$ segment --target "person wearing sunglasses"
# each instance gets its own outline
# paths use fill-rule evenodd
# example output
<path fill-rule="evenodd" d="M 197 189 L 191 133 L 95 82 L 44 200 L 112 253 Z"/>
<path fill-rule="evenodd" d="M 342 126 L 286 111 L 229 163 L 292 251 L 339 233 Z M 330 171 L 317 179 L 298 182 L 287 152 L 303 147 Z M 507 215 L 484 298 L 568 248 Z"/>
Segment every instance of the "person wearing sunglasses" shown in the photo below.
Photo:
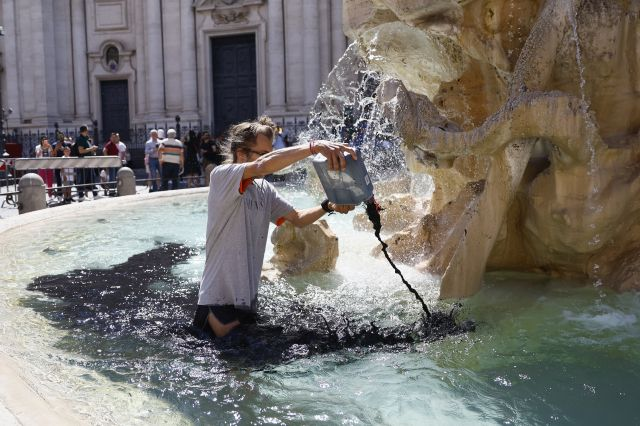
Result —
<path fill-rule="evenodd" d="M 303 227 L 316 221 L 329 212 L 347 213 L 354 209 L 354 205 L 336 205 L 326 200 L 319 206 L 301 210 L 296 209 L 281 197 L 273 185 L 262 178 L 287 167 L 312 155 L 321 154 L 326 157 L 331 170 L 345 170 L 345 152 L 356 158 L 356 153 L 353 148 L 341 143 L 326 141 L 315 141 L 273 151 L 272 144 L 277 128 L 270 118 L 262 117 L 255 121 L 244 122 L 231 127 L 227 138 L 229 160 L 212 171 L 210 177 L 205 265 L 200 287 L 194 327 L 212 337 L 222 337 L 241 324 L 256 322 L 258 288 L 270 222 L 279 226 L 287 220 L 297 227 Z"/>

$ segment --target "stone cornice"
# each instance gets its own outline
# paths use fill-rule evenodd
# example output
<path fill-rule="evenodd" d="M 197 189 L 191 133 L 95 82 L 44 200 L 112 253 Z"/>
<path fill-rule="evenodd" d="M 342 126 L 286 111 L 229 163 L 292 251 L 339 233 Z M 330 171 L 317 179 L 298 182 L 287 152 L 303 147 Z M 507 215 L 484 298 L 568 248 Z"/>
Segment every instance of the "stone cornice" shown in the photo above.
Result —
<path fill-rule="evenodd" d="M 197 13 L 218 12 L 225 12 L 234 10 L 241 9 L 253 6 L 259 6 L 263 4 L 265 0 L 196 0 L 194 3 L 194 7 Z"/>

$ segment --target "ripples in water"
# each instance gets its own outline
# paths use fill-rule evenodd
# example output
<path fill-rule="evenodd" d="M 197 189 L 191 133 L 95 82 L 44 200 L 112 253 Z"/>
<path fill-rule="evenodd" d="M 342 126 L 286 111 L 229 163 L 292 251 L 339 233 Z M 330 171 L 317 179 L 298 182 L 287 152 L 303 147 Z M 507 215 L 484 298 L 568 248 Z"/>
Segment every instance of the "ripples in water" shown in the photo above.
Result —
<path fill-rule="evenodd" d="M 113 340 L 119 338 L 127 340 L 134 338 L 149 345 L 172 341 L 166 349 L 172 351 L 201 349 L 207 346 L 214 356 L 231 355 L 235 361 L 243 360 L 256 367 L 269 363 L 283 362 L 316 354 L 350 348 L 369 350 L 376 347 L 400 345 L 440 339 L 448 335 L 462 333 L 473 329 L 472 322 L 456 323 L 454 310 L 449 313 L 436 312 L 430 319 L 423 318 L 413 323 L 389 328 L 379 328 L 374 321 L 350 316 L 329 306 L 314 306 L 290 298 L 283 292 L 271 291 L 260 297 L 260 310 L 257 323 L 240 327 L 227 337 L 210 341 L 190 324 L 195 311 L 198 283 L 188 282 L 173 275 L 172 268 L 195 254 L 195 250 L 180 244 L 167 243 L 131 257 L 125 262 L 108 269 L 74 270 L 63 274 L 42 276 L 36 279 L 28 286 L 29 290 L 41 292 L 63 303 L 48 303 L 35 298 L 27 303 L 55 321 L 59 327 L 74 330 L 74 334 L 81 330 Z M 132 353 L 132 359 L 140 358 Z"/>

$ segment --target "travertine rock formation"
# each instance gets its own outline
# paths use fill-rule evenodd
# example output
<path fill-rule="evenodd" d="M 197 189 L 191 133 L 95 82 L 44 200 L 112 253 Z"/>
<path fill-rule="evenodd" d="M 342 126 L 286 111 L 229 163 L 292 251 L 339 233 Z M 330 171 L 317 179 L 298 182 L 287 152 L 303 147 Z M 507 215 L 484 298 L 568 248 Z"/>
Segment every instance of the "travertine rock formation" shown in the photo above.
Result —
<path fill-rule="evenodd" d="M 400 231 L 416 222 L 421 216 L 420 212 L 424 212 L 428 207 L 428 201 L 422 201 L 418 200 L 410 194 L 405 193 L 391 195 L 377 200 L 383 209 L 380 213 L 381 221 L 384 225 L 386 232 Z M 355 228 L 361 230 L 372 230 L 372 225 L 365 212 L 360 211 L 354 215 L 353 223 Z"/>
<path fill-rule="evenodd" d="M 441 297 L 465 297 L 479 290 L 485 269 L 511 269 L 585 278 L 619 289 L 639 289 L 640 251 L 640 134 L 640 0 L 620 0 L 344 0 L 345 29 L 368 66 L 387 77 L 376 93 L 384 115 L 394 122 L 403 140 L 407 163 L 414 172 L 432 174 L 436 187 L 430 207 L 419 222 L 388 238 L 392 255 L 442 276 Z"/>
<path fill-rule="evenodd" d="M 275 229 L 272 234 L 271 240 L 274 245 L 274 255 L 268 262 L 281 273 L 287 275 L 301 274 L 313 271 L 329 272 L 335 268 L 338 255 L 338 239 L 329 227 L 325 220 L 320 220 L 303 228 L 297 228 L 288 222 Z"/>

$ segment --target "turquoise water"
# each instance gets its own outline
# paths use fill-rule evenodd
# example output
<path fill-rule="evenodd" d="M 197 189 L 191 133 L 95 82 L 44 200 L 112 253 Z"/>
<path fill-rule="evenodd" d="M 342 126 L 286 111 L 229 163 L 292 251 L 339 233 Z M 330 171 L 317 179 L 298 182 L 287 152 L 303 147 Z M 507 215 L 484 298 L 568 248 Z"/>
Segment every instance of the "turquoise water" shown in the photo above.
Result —
<path fill-rule="evenodd" d="M 459 317 L 477 321 L 477 331 L 436 342 L 356 347 L 309 356 L 298 356 L 284 362 L 242 363 L 243 354 L 222 351 L 179 332 L 180 327 L 190 322 L 202 268 L 206 210 L 206 195 L 189 196 L 76 215 L 73 220 L 52 218 L 44 225 L 16 231 L 2 252 L 3 283 L 0 292 L 0 314 L 5 318 L 2 351 L 21 360 L 43 391 L 67 396 L 73 407 L 99 423 L 125 423 L 266 424 L 632 424 L 640 422 L 635 405 L 640 396 L 640 323 L 640 296 L 636 293 L 618 294 L 588 285 L 523 274 L 487 273 L 483 290 L 465 302 Z M 298 303 L 390 328 L 418 320 L 421 310 L 385 261 L 370 256 L 377 242 L 371 233 L 352 230 L 352 215 L 328 217 L 329 224 L 339 238 L 341 254 L 335 271 L 329 274 L 313 273 L 262 286 L 263 306 L 286 317 L 286 307 Z M 125 262 L 130 256 L 153 249 L 160 242 L 179 242 L 193 249 L 193 255 L 172 269 L 171 276 L 154 283 L 135 311 L 123 311 L 104 328 L 70 320 L 65 311 L 71 303 L 25 289 L 35 277 L 78 269 L 106 268 Z M 449 309 L 448 303 L 437 302 L 438 280 L 403 266 L 404 275 L 434 308 Z M 311 206 L 318 201 L 305 192 L 282 190 L 297 207 Z M 144 328 L 136 328 L 135 320 L 146 315 Z"/>

